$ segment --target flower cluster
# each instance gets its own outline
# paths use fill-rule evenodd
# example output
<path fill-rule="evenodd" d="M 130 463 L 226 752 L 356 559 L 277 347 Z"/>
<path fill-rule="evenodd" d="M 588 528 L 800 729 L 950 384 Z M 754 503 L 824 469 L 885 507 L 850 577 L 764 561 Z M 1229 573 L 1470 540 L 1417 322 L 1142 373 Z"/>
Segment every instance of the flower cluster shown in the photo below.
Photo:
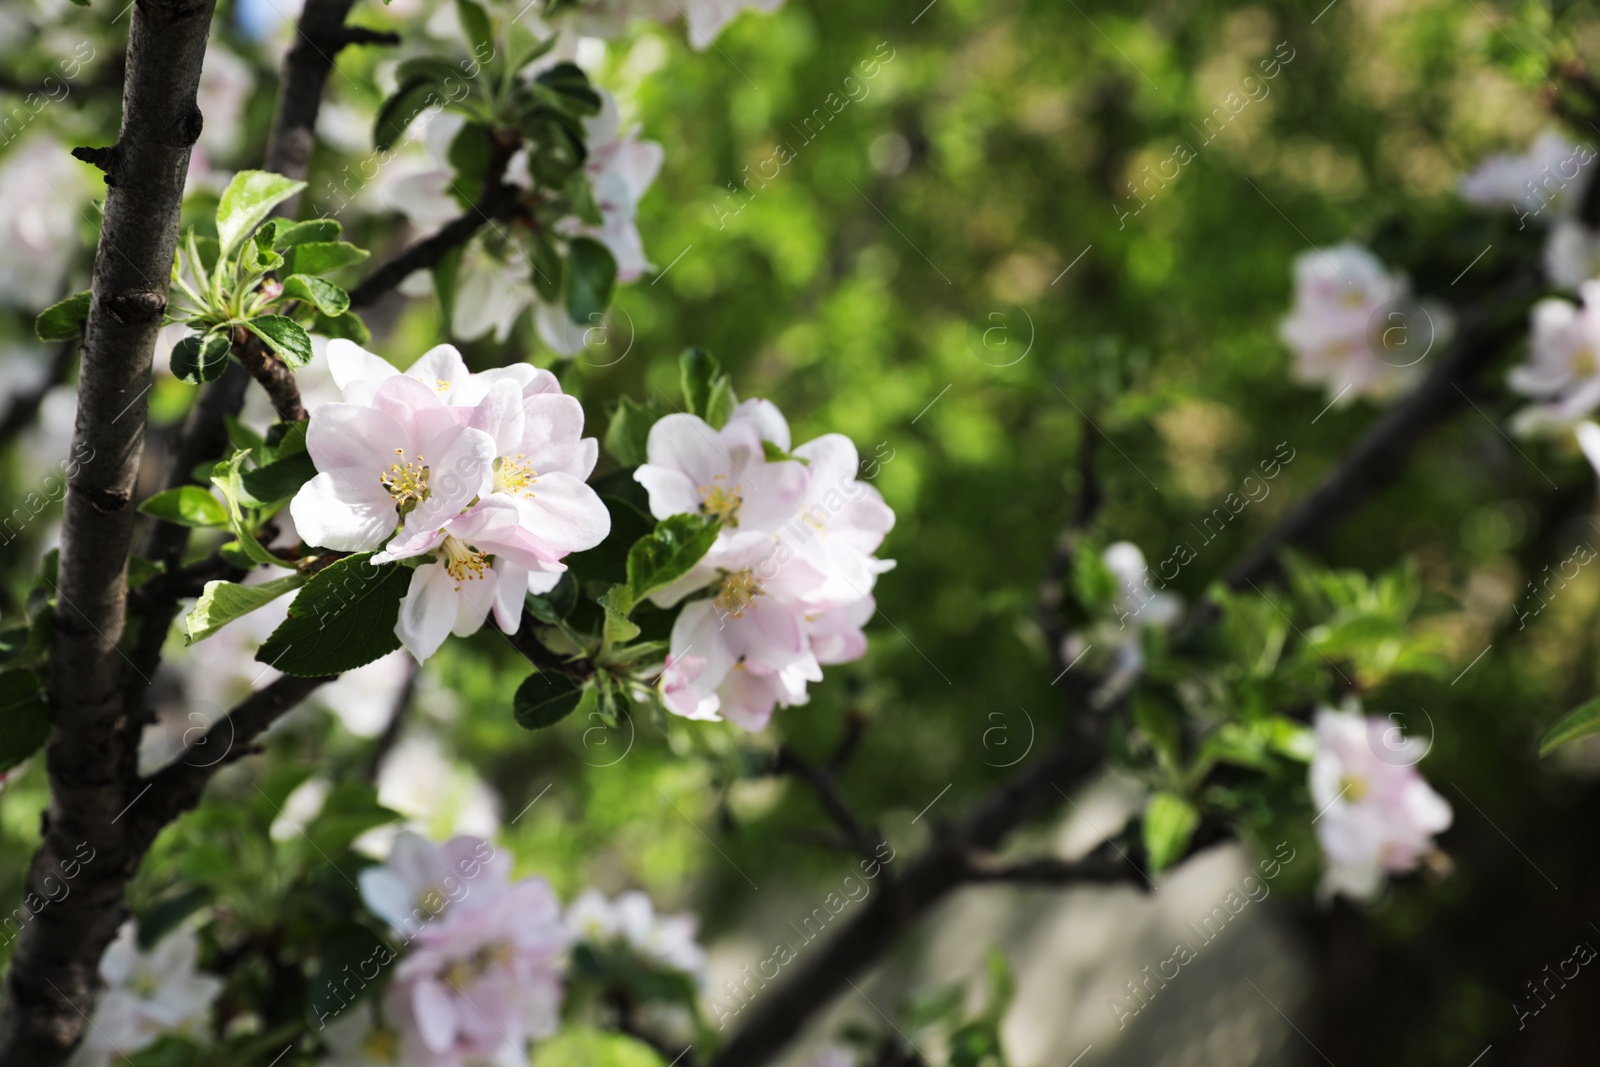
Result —
<path fill-rule="evenodd" d="M 586 481 L 598 456 L 597 441 L 582 437 L 583 411 L 577 400 L 562 393 L 553 374 L 524 364 L 471 374 L 456 349 L 446 344 L 432 349 L 403 374 L 377 356 L 346 340 L 331 341 L 326 355 L 344 402 L 324 404 L 311 413 L 306 445 L 318 473 L 294 497 L 289 508 L 300 536 L 309 544 L 344 552 L 372 552 L 374 564 L 402 561 L 415 568 L 395 626 L 398 638 L 419 662 L 433 654 L 451 632 L 463 637 L 479 630 L 490 611 L 506 633 L 518 630 L 525 593 L 551 590 L 565 569 L 561 557 L 599 545 L 610 530 L 610 515 Z"/>
<path fill-rule="evenodd" d="M 1556 131 L 1544 131 L 1525 154 L 1498 154 L 1490 157 L 1462 179 L 1460 187 L 1463 198 L 1476 206 L 1516 209 L 1520 228 L 1532 217 L 1550 226 L 1543 253 L 1545 273 L 1552 283 L 1566 289 L 1577 289 L 1582 283 L 1600 275 L 1600 235 L 1577 215 L 1592 183 L 1596 152 L 1587 145 L 1577 144 Z"/>
<path fill-rule="evenodd" d="M 98 968 L 105 987 L 96 1005 L 92 1023 L 72 1059 L 71 1067 L 108 1067 L 149 1046 L 165 1033 L 200 1035 L 212 1005 L 224 986 L 220 978 L 197 972 L 198 942 L 193 931 L 184 927 L 168 935 L 149 951 L 139 947 L 137 923 L 128 919 L 102 957 Z"/>
<path fill-rule="evenodd" d="M 1370 251 L 1352 242 L 1330 248 L 1312 250 L 1298 256 L 1294 268 L 1295 290 L 1293 311 L 1281 324 L 1280 337 L 1295 355 L 1294 376 L 1303 383 L 1324 385 L 1332 402 L 1347 402 L 1357 396 L 1388 398 L 1408 390 L 1421 374 L 1421 360 L 1432 346 L 1445 340 L 1453 329 L 1453 319 L 1445 309 L 1430 302 L 1411 302 L 1408 278 L 1389 272 Z"/>
<path fill-rule="evenodd" d="M 1413 870 L 1433 848 L 1432 837 L 1450 827 L 1452 816 L 1450 805 L 1431 788 L 1414 766 L 1428 751 L 1425 742 L 1401 736 L 1393 723 L 1380 718 L 1365 718 L 1353 710 L 1337 711 L 1323 708 L 1315 719 L 1316 749 L 1308 772 L 1311 797 L 1319 812 L 1314 826 L 1327 863 L 1322 890 L 1361 900 L 1372 899 L 1381 892 L 1387 875 Z"/>
<path fill-rule="evenodd" d="M 340 1063 L 460 1064 L 478 1062 L 526 1064 L 528 1042 L 555 1032 L 563 995 L 562 962 L 569 941 L 555 894 L 542 878 L 509 881 L 509 861 L 481 838 L 458 837 L 438 847 L 415 835 L 401 834 L 386 864 L 363 871 L 359 882 L 364 902 L 410 946 L 396 966 L 383 1000 L 381 1021 L 359 1012 L 327 1026 L 327 1038 Z"/>
<path fill-rule="evenodd" d="M 570 356 L 584 347 L 585 335 L 596 323 L 574 323 L 559 302 L 543 299 L 534 283 L 536 255 L 527 236 L 515 226 L 495 229 L 491 237 L 472 242 L 463 253 L 451 322 L 452 333 L 467 341 L 491 334 L 503 342 L 520 316 L 531 307 L 541 339 L 554 351 Z M 632 282 L 651 269 L 635 219 L 638 205 L 660 171 L 664 156 L 660 144 L 640 139 L 637 125 L 622 130 L 615 98 L 599 88 L 600 113 L 583 120 L 588 154 L 583 168 L 600 221 L 598 225 L 571 215 L 552 221 L 549 229 L 565 238 L 589 237 L 604 245 L 617 262 L 617 281 Z M 434 226 L 458 214 L 461 207 L 451 195 L 450 145 L 465 123 L 458 115 L 440 113 L 429 120 L 423 139 L 435 162 L 396 181 L 388 200 L 420 226 Z M 511 158 L 505 181 L 531 192 L 534 185 L 525 148 Z"/>
<path fill-rule="evenodd" d="M 574 940 L 601 946 L 619 944 L 643 959 L 701 979 L 706 969 L 706 954 L 696 940 L 697 920 L 691 913 L 664 915 L 657 913 L 647 894 L 629 890 L 610 900 L 599 890 L 591 888 L 579 895 L 568 908 L 566 919 L 569 931 Z"/>
<path fill-rule="evenodd" d="M 860 658 L 867 645 L 861 628 L 876 610 L 871 594 L 877 575 L 894 565 L 873 555 L 895 520 L 876 489 L 858 480 L 858 453 L 848 438 L 830 433 L 791 450 L 789 426 L 774 405 L 761 399 L 740 404 L 719 430 L 693 414 L 671 414 L 654 423 L 647 440 L 648 461 L 635 471 L 657 519 L 685 513 L 714 516 L 722 525 L 709 553 L 683 578 L 652 595 L 655 603 L 666 608 L 703 589 L 712 594 L 684 605 L 672 629 L 669 657 L 660 684 L 664 702 L 672 712 L 693 719 L 726 719 L 752 732 L 766 728 L 775 707 L 806 703 L 808 682 L 821 680 L 821 667 Z"/>

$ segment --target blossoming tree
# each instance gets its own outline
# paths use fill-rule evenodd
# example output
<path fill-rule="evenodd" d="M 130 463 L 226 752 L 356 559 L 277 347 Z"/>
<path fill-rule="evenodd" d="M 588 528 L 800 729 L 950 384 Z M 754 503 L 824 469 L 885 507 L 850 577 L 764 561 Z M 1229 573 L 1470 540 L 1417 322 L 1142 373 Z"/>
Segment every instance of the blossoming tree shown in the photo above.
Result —
<path fill-rule="evenodd" d="M 1048 468 L 1051 537 L 1029 540 L 1031 488 L 970 485 L 959 454 L 998 448 L 991 428 L 942 423 L 951 453 L 928 468 L 950 505 L 919 508 L 889 440 L 843 432 L 906 396 L 858 388 L 839 426 L 805 408 L 807 392 L 846 395 L 854 361 L 842 351 L 793 384 L 748 353 L 707 350 L 722 320 L 767 310 L 670 296 L 696 333 L 682 350 L 634 352 L 645 295 L 674 268 L 658 188 L 702 146 L 638 120 L 646 84 L 692 83 L 714 62 L 763 92 L 718 43 L 725 30 L 801 48 L 811 25 L 773 0 L 396 0 L 389 6 L 310 0 L 292 17 L 272 4 L 140 0 L 116 18 L 97 10 L 18 14 L 19 133 L 0 147 L 0 191 L 11 239 L 0 263 L 0 295 L 33 337 L 19 342 L 0 440 L 42 492 L 27 491 L 4 525 L 16 556 L 0 612 L 0 755 L 6 840 L 31 850 L 8 891 L 0 1066 L 69 1064 L 757 1065 L 810 1040 L 810 1064 L 1005 1065 L 1018 982 L 1004 952 L 952 990 L 927 982 L 885 1012 L 856 985 L 963 890 L 1016 886 L 1162 892 L 1197 854 L 1227 851 L 1284 880 L 1315 915 L 1362 923 L 1438 891 L 1465 808 L 1430 783 L 1434 734 L 1397 713 L 1446 699 L 1477 663 L 1426 564 L 1329 547 L 1329 532 L 1400 476 L 1424 439 L 1480 393 L 1488 364 L 1515 349 L 1497 397 L 1526 407 L 1485 419 L 1504 440 L 1600 470 L 1600 201 L 1580 120 L 1600 110 L 1600 88 L 1552 50 L 1551 128 L 1451 179 L 1451 225 L 1507 246 L 1474 277 L 1456 242 L 1329 239 L 1271 258 L 1289 307 L 1255 324 L 1290 406 L 1355 427 L 1307 473 L 1305 428 L 1269 445 L 1168 543 L 1129 501 L 1155 484 L 1114 438 L 1140 419 L 1142 358 L 1108 337 L 1064 381 L 1026 366 L 1006 388 L 1068 401 L 1059 421 L 1026 433 L 1071 444 Z M 723 847 L 814 847 L 849 871 L 793 931 L 749 961 L 715 960 L 700 931 L 728 932 L 726 892 L 670 909 L 647 893 L 675 833 L 726 861 L 734 889 L 760 890 Z M 784 139 L 716 193 L 701 225 L 756 232 L 785 199 L 784 172 L 907 66 L 881 39 Z M 919 721 L 913 669 L 958 692 L 956 727 L 985 769 L 912 805 L 925 771 L 885 733 L 943 745 L 946 722 Z M 1180 179 L 1122 157 L 1115 80 L 1102 96 L 1096 174 L 1125 173 L 1139 212 L 1113 206 L 1095 232 L 1120 233 Z M 997 676 L 1033 675 L 1026 736 L 990 703 L 996 678 L 946 670 L 912 638 L 934 632 L 995 657 Z M 1203 148 L 1244 131 L 1297 53 L 1287 40 L 1257 64 Z M 1600 726 L 1591 683 L 1523 740 L 1567 754 Z M 1007 323 L 959 332 L 985 375 L 1016 367 Z M 1124 1029 L 1173 975 L 1115 985 L 1104 1025 Z M 872 173 L 900 175 L 927 144 L 896 132 L 870 141 Z M 1112 827 L 1092 826 L 1073 797 L 1110 780 L 1130 795 Z M 1093 831 L 1088 846 L 1052 847 L 1041 832 L 1066 803 Z M 877 1020 L 818 1034 L 822 1013 L 853 990 Z M 774 786 L 804 798 L 808 818 L 767 834 Z M 772 262 L 803 259 L 821 227 L 808 217 Z M 992 584 L 947 597 L 927 590 L 962 567 Z M 834 314 L 869 334 L 883 290 Z M 918 619 L 893 621 L 879 599 L 917 594 Z M 955 382 L 904 411 L 905 439 Z M 920 289 L 948 276 L 851 180 L 931 270 Z M 89 77 L 104 82 L 68 119 L 55 113 Z M 1026 596 L 992 571 L 1027 559 Z M 735 126 L 769 105 L 741 95 L 727 109 Z M 1042 96 L 1022 110 L 1047 127 L 1056 104 Z M 934 518 L 988 531 L 960 544 Z M 1004 261 L 1020 292 L 1038 264 Z"/>

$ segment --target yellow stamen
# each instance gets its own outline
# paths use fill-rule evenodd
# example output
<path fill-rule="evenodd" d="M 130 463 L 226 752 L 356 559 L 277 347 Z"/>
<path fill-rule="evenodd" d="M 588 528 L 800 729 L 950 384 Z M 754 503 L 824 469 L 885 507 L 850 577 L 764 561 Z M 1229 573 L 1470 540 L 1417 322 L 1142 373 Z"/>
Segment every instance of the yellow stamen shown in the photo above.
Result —
<path fill-rule="evenodd" d="M 1346 776 L 1342 779 L 1343 791 L 1341 795 L 1351 803 L 1359 803 L 1364 799 L 1369 790 L 1367 782 L 1363 779 L 1351 776 Z"/>
<path fill-rule="evenodd" d="M 715 606 L 725 615 L 730 615 L 735 618 L 741 617 L 746 609 L 753 605 L 755 598 L 763 593 L 762 583 L 748 569 L 726 574 L 721 588 L 714 601 Z"/>
<path fill-rule="evenodd" d="M 414 459 L 407 460 L 403 449 L 396 448 L 395 453 L 401 460 L 391 464 L 388 470 L 379 472 L 379 481 L 395 500 L 398 507 L 403 510 L 412 507 L 428 498 L 430 490 L 428 484 L 430 470 L 419 453 Z"/>
<path fill-rule="evenodd" d="M 457 538 L 447 535 L 441 546 L 447 572 L 456 580 L 456 590 L 460 591 L 462 582 L 484 579 L 488 567 L 487 555 L 474 549 Z"/>
<path fill-rule="evenodd" d="M 522 452 L 513 456 L 504 456 L 496 459 L 494 467 L 494 490 L 525 499 L 533 499 L 535 495 L 531 487 L 537 482 L 538 472 Z"/>
<path fill-rule="evenodd" d="M 400 1042 L 397 1032 L 387 1029 L 373 1029 L 363 1040 L 362 1049 L 367 1058 L 378 1062 L 395 1063 L 399 1060 Z"/>
<path fill-rule="evenodd" d="M 713 484 L 699 486 L 698 491 L 702 498 L 700 509 L 701 514 L 717 516 L 726 527 L 738 528 L 737 514 L 742 502 L 742 485 L 737 483 L 729 487 L 726 473 L 713 476 Z"/>

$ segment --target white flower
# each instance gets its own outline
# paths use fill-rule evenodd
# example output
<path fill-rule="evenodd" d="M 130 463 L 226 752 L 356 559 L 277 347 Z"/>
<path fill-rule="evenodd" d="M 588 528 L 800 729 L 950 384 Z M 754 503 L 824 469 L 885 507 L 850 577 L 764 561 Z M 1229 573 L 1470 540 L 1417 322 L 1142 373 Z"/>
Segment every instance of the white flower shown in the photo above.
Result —
<path fill-rule="evenodd" d="M 385 381 L 375 390 L 371 404 L 325 404 L 311 413 L 306 446 L 319 473 L 292 498 L 290 510 L 297 529 L 307 543 L 340 551 L 361 552 L 376 549 L 396 530 L 403 507 L 416 524 L 442 523 L 459 514 L 475 498 L 488 491 L 493 481 L 494 440 L 486 433 L 436 415 L 433 392 L 411 378 L 396 376 Z"/>
<path fill-rule="evenodd" d="M 1582 199 L 1593 175 L 1584 169 L 1596 156 L 1588 146 L 1575 143 L 1558 131 L 1546 130 L 1539 134 L 1525 154 L 1501 153 L 1487 158 L 1461 180 L 1460 187 L 1462 197 L 1476 206 L 1521 209 L 1521 215 L 1542 215 L 1547 207 L 1551 213 L 1546 218 L 1570 213 Z"/>
<path fill-rule="evenodd" d="M 706 50 L 727 25 L 746 8 L 770 14 L 782 6 L 783 0 L 681 0 L 684 17 L 689 29 L 689 39 L 692 47 L 700 52 Z"/>
<path fill-rule="evenodd" d="M 1583 283 L 1600 275 L 1600 234 L 1575 218 L 1562 218 L 1552 228 L 1547 237 L 1543 252 L 1543 264 L 1546 275 L 1552 284 L 1567 290 L 1577 290 Z"/>
<path fill-rule="evenodd" d="M 353 1011 L 328 1021 L 322 1035 L 332 1055 L 322 1061 L 323 1067 L 437 1067 L 439 1059 L 417 1039 L 396 1027 L 378 1020 L 366 1004 Z"/>
<path fill-rule="evenodd" d="M 386 863 L 365 869 L 358 878 L 365 906 L 385 921 L 403 938 L 410 941 L 424 928 L 441 920 L 455 906 L 475 895 L 482 897 L 491 895 L 506 886 L 511 862 L 484 839 L 460 835 L 438 846 L 415 833 L 403 832 L 397 836 Z"/>
<path fill-rule="evenodd" d="M 38 311 L 70 295 L 64 289 L 70 264 L 84 243 L 79 238 L 79 226 L 91 222 L 89 203 L 94 193 L 87 175 L 94 173 L 70 156 L 69 148 L 43 133 L 25 136 L 0 161 L 0 202 L 6 206 L 0 226 L 0 304 Z"/>
<path fill-rule="evenodd" d="M 1453 318 L 1444 308 L 1430 302 L 1409 302 L 1409 281 L 1402 275 L 1390 274 L 1370 251 L 1349 242 L 1332 248 L 1308 251 L 1296 258 L 1294 308 L 1280 326 L 1280 338 L 1295 352 L 1294 376 L 1303 383 L 1324 385 L 1331 400 L 1346 404 L 1358 394 L 1383 399 L 1408 389 L 1422 375 L 1421 361 L 1430 349 L 1444 343 L 1453 328 Z"/>
<path fill-rule="evenodd" d="M 600 945 L 621 942 L 643 958 L 698 978 L 704 975 L 706 954 L 696 941 L 697 919 L 691 914 L 664 915 L 657 913 L 647 894 L 636 890 L 623 892 L 613 902 L 597 889 L 586 889 L 569 907 L 566 916 L 567 927 L 574 939 Z"/>
<path fill-rule="evenodd" d="M 220 978 L 197 972 L 198 941 L 192 930 L 182 928 L 168 935 L 149 952 L 137 945 L 137 923 L 128 919 L 100 961 L 99 970 L 105 987 L 97 1003 L 92 1024 L 72 1061 L 73 1067 L 104 1067 L 146 1047 L 166 1033 L 200 1036 L 211 1006 L 224 985 Z"/>
<path fill-rule="evenodd" d="M 1451 826 L 1451 806 L 1430 787 L 1413 765 L 1425 755 L 1427 746 L 1413 738 L 1400 738 L 1390 721 L 1323 708 L 1315 719 L 1316 749 L 1308 772 L 1312 802 L 1318 810 L 1315 829 L 1327 861 L 1323 887 L 1326 893 L 1341 893 L 1356 900 L 1370 900 L 1381 892 L 1387 875 L 1412 870 L 1433 846 L 1432 837 Z"/>
<path fill-rule="evenodd" d="M 496 832 L 500 822 L 498 797 L 471 768 L 449 759 L 435 734 L 416 731 L 399 742 L 385 759 L 377 777 L 378 803 L 405 816 L 416 831 L 441 838 L 459 833 L 483 838 Z M 386 826 L 370 832 L 382 839 Z"/>
<path fill-rule="evenodd" d="M 661 144 L 639 140 L 639 125 L 635 125 L 624 134 L 620 133 L 617 103 L 610 93 L 599 90 L 603 107 L 596 116 L 584 120 L 589 153 L 584 167 L 603 220 L 599 227 L 582 223 L 569 224 L 565 232 L 590 236 L 606 245 L 616 259 L 619 282 L 633 281 L 650 268 L 635 220 L 637 205 L 658 174 L 665 156 Z"/>
<path fill-rule="evenodd" d="M 1532 332 L 1528 360 L 1509 371 L 1508 384 L 1513 391 L 1540 402 L 1515 416 L 1512 424 L 1520 431 L 1549 427 L 1568 427 L 1600 406 L 1600 282 L 1592 281 L 1581 284 L 1582 308 L 1558 297 L 1538 302 L 1532 310 Z"/>

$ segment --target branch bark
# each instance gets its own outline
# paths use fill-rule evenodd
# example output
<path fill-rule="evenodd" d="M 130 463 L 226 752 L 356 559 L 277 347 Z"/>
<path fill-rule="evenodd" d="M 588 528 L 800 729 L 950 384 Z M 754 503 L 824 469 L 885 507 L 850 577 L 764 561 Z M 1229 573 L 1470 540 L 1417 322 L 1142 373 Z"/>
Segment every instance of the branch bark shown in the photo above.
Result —
<path fill-rule="evenodd" d="M 123 918 L 122 891 L 138 859 L 119 820 L 137 779 L 135 752 L 125 729 L 120 643 L 125 623 L 126 567 L 134 526 L 133 492 L 142 453 L 153 348 L 162 319 L 178 233 L 179 207 L 190 154 L 203 122 L 195 100 L 215 0 L 142 0 L 131 13 L 120 135 L 106 165 L 107 196 L 93 276 L 91 309 L 83 345 L 73 454 L 88 456 L 71 480 L 65 497 L 48 698 L 53 720 L 47 759 L 52 796 L 26 885 L 36 899 L 49 899 L 56 872 L 82 858 L 81 845 L 93 849 L 94 861 L 82 870 L 70 894 L 35 912 L 20 932 L 0 1009 L 0 1067 L 53 1067 L 65 1060 L 82 1035 L 99 986 L 98 961 Z"/>
<path fill-rule="evenodd" d="M 520 189 L 499 181 L 505 167 L 503 161 L 499 168 L 491 172 L 486 191 L 474 206 L 430 236 L 415 243 L 399 255 L 382 265 L 349 293 L 351 308 L 370 306 L 414 272 L 435 267 L 448 253 L 465 244 L 483 227 L 493 221 L 509 218 L 516 208 Z"/>

